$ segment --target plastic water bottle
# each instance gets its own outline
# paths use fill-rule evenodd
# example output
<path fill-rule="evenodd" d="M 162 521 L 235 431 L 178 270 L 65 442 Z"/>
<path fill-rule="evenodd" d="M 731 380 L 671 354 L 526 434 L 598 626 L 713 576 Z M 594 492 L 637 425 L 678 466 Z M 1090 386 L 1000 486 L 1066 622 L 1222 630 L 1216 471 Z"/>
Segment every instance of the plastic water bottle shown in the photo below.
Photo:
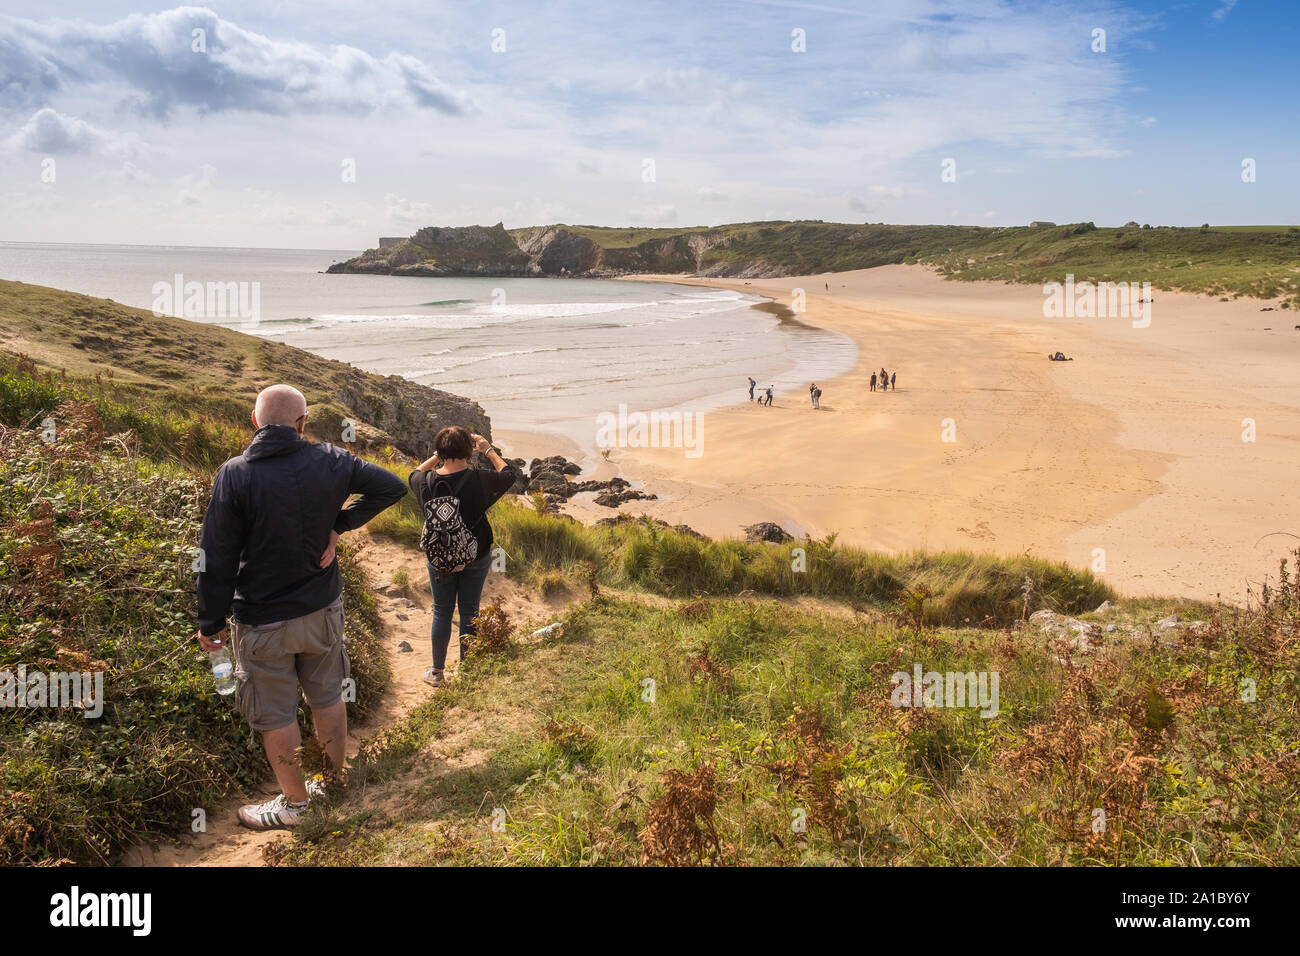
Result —
<path fill-rule="evenodd" d="M 210 652 L 210 659 L 217 692 L 224 696 L 233 693 L 236 688 L 233 665 L 227 650 L 224 647 L 218 650 Z"/>

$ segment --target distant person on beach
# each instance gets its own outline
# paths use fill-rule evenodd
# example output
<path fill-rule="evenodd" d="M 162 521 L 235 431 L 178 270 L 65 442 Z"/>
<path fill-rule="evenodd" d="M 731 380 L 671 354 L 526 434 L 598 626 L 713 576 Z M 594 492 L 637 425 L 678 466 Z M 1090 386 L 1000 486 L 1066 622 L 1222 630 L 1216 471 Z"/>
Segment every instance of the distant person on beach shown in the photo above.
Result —
<path fill-rule="evenodd" d="M 810 386 L 810 398 L 813 409 L 817 407 L 817 400 L 818 390 L 816 384 L 812 383 Z"/>
<path fill-rule="evenodd" d="M 895 370 L 890 377 L 890 383 L 891 389 L 896 391 L 896 378 L 897 374 Z"/>
<path fill-rule="evenodd" d="M 774 389 L 774 385 L 769 385 L 766 390 L 766 397 L 765 402 L 766 406 L 771 406 L 773 401 Z"/>
<path fill-rule="evenodd" d="M 513 486 L 519 477 L 518 469 L 506 463 L 484 438 L 456 425 L 442 428 L 434 439 L 435 453 L 410 474 L 408 482 L 426 516 L 420 544 L 425 551 L 433 603 L 432 640 L 432 666 L 422 675 L 425 682 L 437 688 L 445 684 L 445 661 L 451 634 L 452 612 L 459 610 L 458 630 L 461 662 L 469 653 L 476 628 L 482 591 L 492 560 L 493 531 L 486 517 L 487 509 Z M 495 471 L 469 467 L 469 458 L 474 450 L 487 456 Z"/>
<path fill-rule="evenodd" d="M 348 719 L 341 689 L 351 670 L 345 642 L 341 575 L 336 558 L 336 541 L 404 497 L 407 489 L 387 469 L 365 462 L 341 448 L 303 438 L 308 404 L 299 390 L 284 384 L 269 386 L 257 396 L 251 420 L 256 431 L 246 451 L 222 465 L 214 479 L 200 541 L 202 570 L 198 576 L 198 642 L 205 652 L 225 647 L 228 626 L 238 709 L 262 741 L 281 793 L 266 802 L 239 807 L 238 822 L 258 830 L 295 827 L 320 787 L 304 783 L 299 754 L 302 741 L 297 716 L 300 695 L 309 703 L 315 735 L 332 768 L 343 769 Z"/>
<path fill-rule="evenodd" d="M 749 386 L 749 398 L 751 402 L 754 401 L 754 391 L 757 384 L 755 380 L 751 377 L 748 378 Z"/>
<path fill-rule="evenodd" d="M 887 391 L 889 386 L 889 378 L 887 373 L 883 367 L 882 367 L 879 374 L 882 391 Z"/>
<path fill-rule="evenodd" d="M 877 374 L 873 372 L 870 379 L 870 391 L 876 391 L 877 381 Z"/>

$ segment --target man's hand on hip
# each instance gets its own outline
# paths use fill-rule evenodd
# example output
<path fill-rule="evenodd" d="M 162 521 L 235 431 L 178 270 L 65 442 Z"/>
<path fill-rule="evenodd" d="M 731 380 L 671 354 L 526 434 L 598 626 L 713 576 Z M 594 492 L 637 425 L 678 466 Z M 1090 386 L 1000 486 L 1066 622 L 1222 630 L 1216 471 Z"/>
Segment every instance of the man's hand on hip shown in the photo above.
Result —
<path fill-rule="evenodd" d="M 329 543 L 322 556 L 319 566 L 323 569 L 329 567 L 334 561 L 336 557 L 336 548 L 339 538 L 339 534 L 335 531 L 331 531 Z"/>
<path fill-rule="evenodd" d="M 199 631 L 196 636 L 201 647 L 204 651 L 210 652 L 222 649 L 225 645 L 227 631 L 224 627 L 221 631 L 209 637 L 204 635 Z"/>

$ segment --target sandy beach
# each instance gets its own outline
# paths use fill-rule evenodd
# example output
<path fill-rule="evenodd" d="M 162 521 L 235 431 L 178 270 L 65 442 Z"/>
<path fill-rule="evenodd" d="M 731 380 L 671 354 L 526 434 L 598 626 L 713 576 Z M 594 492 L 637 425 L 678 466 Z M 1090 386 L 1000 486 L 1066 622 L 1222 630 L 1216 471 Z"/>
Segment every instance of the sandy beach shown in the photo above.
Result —
<path fill-rule="evenodd" d="M 737 382 L 738 405 L 702 413 L 703 453 L 692 459 L 679 448 L 617 448 L 594 476 L 620 473 L 661 498 L 624 505 L 622 511 L 682 522 L 713 536 L 736 535 L 756 520 L 778 521 L 790 531 L 892 552 L 914 549 L 963 549 L 1007 555 L 1025 553 L 1094 568 L 1122 593 L 1245 600 L 1247 586 L 1273 571 L 1300 534 L 1300 506 L 1288 492 L 1300 457 L 1300 334 L 1289 311 L 1261 312 L 1265 303 L 1156 292 L 1148 328 L 1135 328 L 1128 318 L 1044 318 L 1042 287 L 948 281 L 921 267 L 895 266 L 855 272 L 767 280 L 661 279 L 755 292 L 790 306 L 798 288 L 807 294 L 803 321 L 847 334 L 860 349 L 852 372 L 822 383 L 821 409 L 811 409 L 806 383 L 763 408 L 746 401 L 745 381 Z M 572 442 L 517 432 L 503 439 L 532 453 L 582 455 Z M 898 374 L 897 391 L 871 393 L 868 378 L 880 366 Z M 613 513 L 578 498 L 568 510 L 586 521 Z M 1075 361 L 1049 362 L 1046 355 L 1060 349 Z"/>

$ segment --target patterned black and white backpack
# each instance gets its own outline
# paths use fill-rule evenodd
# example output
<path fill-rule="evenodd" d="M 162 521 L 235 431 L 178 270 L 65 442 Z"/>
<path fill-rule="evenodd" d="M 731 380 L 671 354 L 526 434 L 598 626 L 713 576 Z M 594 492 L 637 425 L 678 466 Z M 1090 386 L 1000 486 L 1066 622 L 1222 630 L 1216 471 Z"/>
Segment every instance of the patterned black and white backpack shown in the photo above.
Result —
<path fill-rule="evenodd" d="M 461 571 L 477 557 L 478 543 L 471 529 L 465 524 L 460 511 L 459 499 L 453 495 L 450 482 L 444 476 L 437 476 L 431 484 L 430 496 L 424 503 L 425 519 L 419 543 L 431 567 L 439 574 L 448 574 Z M 447 494 L 438 496 L 438 485 L 445 485 Z M 456 488 L 465 480 L 463 475 Z"/>

